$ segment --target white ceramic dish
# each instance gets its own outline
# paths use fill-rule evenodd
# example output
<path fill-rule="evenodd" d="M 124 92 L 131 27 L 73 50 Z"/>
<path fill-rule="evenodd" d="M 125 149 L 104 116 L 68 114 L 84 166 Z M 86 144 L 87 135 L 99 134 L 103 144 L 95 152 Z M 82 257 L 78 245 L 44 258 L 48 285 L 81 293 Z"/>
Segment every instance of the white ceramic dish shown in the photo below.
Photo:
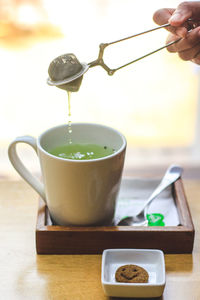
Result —
<path fill-rule="evenodd" d="M 102 267 L 101 280 L 104 291 L 107 296 L 118 297 L 137 297 L 141 298 L 150 297 L 160 297 L 163 293 L 165 285 L 165 266 L 164 255 L 161 250 L 139 249 L 108 249 L 103 251 L 102 260 Z M 137 265 L 143 267 L 147 271 L 149 275 L 149 279 L 148 283 L 120 283 L 115 280 L 115 273 L 119 266 L 130 264 Z"/>

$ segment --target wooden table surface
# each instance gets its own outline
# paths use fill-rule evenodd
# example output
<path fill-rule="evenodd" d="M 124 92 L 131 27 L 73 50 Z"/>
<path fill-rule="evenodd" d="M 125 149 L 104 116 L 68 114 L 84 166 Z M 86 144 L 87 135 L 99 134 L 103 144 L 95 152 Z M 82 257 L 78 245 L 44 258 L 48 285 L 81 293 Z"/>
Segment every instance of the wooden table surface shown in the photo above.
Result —
<path fill-rule="evenodd" d="M 37 255 L 35 248 L 35 228 L 38 204 L 38 196 L 24 181 L 12 181 L 0 180 L 0 299 L 5 300 L 25 299 L 32 300 L 48 299 L 87 300 L 104 300 L 110 298 L 105 296 L 101 284 L 101 255 Z M 166 271 L 166 285 L 163 296 L 159 300 L 200 300 L 200 180 L 183 180 L 196 232 L 193 254 L 181 255 L 165 255 Z"/>

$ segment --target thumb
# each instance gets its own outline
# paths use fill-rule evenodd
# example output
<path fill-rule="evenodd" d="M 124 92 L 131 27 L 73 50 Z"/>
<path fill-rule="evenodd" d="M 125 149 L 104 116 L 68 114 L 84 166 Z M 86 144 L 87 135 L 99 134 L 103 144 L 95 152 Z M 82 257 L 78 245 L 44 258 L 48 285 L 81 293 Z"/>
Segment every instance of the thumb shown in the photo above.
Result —
<path fill-rule="evenodd" d="M 179 5 L 172 15 L 169 20 L 169 23 L 173 26 L 180 26 L 184 24 L 189 18 L 191 18 L 198 21 L 200 18 L 200 1 L 196 2 L 197 1 L 194 1 L 190 2 L 184 2 Z"/>

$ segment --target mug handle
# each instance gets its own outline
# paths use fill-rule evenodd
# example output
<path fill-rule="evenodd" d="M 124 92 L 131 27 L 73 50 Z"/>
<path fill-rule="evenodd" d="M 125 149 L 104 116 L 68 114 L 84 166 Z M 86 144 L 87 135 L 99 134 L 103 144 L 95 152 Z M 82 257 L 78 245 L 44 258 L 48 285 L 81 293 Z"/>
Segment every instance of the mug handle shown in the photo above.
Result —
<path fill-rule="evenodd" d="M 33 188 L 42 198 L 45 202 L 46 204 L 46 198 L 45 193 L 44 186 L 36 177 L 32 175 L 29 171 L 24 165 L 18 156 L 16 147 L 18 143 L 25 143 L 29 145 L 35 150 L 35 151 L 37 155 L 37 143 L 35 138 L 31 136 L 23 136 L 21 137 L 17 137 L 9 146 L 8 151 L 8 155 L 11 162 L 13 166 L 16 170 L 22 177 L 26 181 L 30 184 Z"/>

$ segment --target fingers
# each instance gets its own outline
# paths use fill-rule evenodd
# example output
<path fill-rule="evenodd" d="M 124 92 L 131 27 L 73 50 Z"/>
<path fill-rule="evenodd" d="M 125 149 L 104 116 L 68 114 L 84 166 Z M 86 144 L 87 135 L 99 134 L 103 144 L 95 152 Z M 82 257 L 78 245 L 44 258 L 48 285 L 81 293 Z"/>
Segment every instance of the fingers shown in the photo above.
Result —
<path fill-rule="evenodd" d="M 168 21 L 172 26 L 177 28 L 175 31 L 176 35 L 177 35 L 184 38 L 187 36 L 189 30 L 198 26 L 198 22 L 194 22 L 200 20 L 200 1 L 196 2 L 197 1 L 194 1 L 190 2 L 182 2 L 182 3 L 178 5 L 177 9 L 173 12 L 172 16 L 170 17 Z M 192 19 L 192 21 L 188 21 L 188 19 Z"/>
<path fill-rule="evenodd" d="M 167 48 L 169 52 L 177 52 L 182 60 L 192 60 L 198 57 L 200 53 L 200 27 L 199 27 L 195 29 L 188 34 L 187 37 L 172 45 Z M 177 39 L 179 37 L 173 34 L 171 34 L 168 36 L 167 43 L 169 43 Z"/>
<path fill-rule="evenodd" d="M 179 56 L 182 60 L 187 61 L 197 58 L 198 55 L 199 57 L 200 51 L 200 44 L 197 44 L 195 47 L 189 50 L 187 50 L 179 52 L 178 53 Z"/>
<path fill-rule="evenodd" d="M 164 8 L 159 10 L 154 13 L 153 18 L 154 22 L 158 24 L 158 25 L 162 25 L 168 23 L 170 19 L 175 11 L 175 9 L 169 8 Z M 184 26 L 180 27 L 177 28 L 177 27 L 170 26 L 170 27 L 165 28 L 172 33 L 173 33 L 179 36 L 180 37 L 185 37 L 187 34 L 187 30 Z"/>
<path fill-rule="evenodd" d="M 187 37 L 172 45 L 168 47 L 169 52 L 178 52 L 186 50 L 193 48 L 196 44 L 200 43 L 200 27 L 198 27 L 190 32 L 187 36 Z M 178 36 L 171 34 L 170 34 L 167 39 L 167 43 L 174 41 L 179 38 Z"/>
<path fill-rule="evenodd" d="M 192 9 L 188 2 L 184 2 L 180 4 L 174 12 L 172 16 L 169 19 L 169 23 L 173 26 L 180 26 L 185 22 L 186 22 L 188 18 L 192 17 Z"/>
<path fill-rule="evenodd" d="M 172 15 L 169 19 L 169 23 L 173 26 L 177 27 L 182 25 L 184 23 L 190 18 L 191 18 L 194 20 L 199 20 L 200 18 L 200 2 L 198 1 L 193 1 L 189 2 L 182 2 L 182 3 L 178 5 L 177 9 L 174 11 Z"/>
<path fill-rule="evenodd" d="M 172 25 L 166 28 L 166 29 L 171 32 L 168 37 L 167 43 L 174 41 L 181 37 L 182 39 L 178 42 L 172 45 L 167 48 L 169 52 L 176 52 L 184 60 L 190 60 L 200 65 L 200 1 L 185 1 L 178 5 L 177 9 L 169 8 L 164 8 L 157 11 L 153 14 L 153 19 L 158 25 L 162 25 L 168 23 Z"/>
<path fill-rule="evenodd" d="M 156 23 L 160 25 L 166 24 L 168 22 L 172 25 L 166 29 L 180 37 L 185 38 L 187 35 L 189 30 L 196 26 L 196 22 L 199 23 L 200 19 L 200 1 L 192 1 L 190 2 L 182 2 L 182 3 L 178 5 L 177 9 L 168 8 L 164 8 L 159 10 L 154 13 L 153 18 Z M 188 18 L 192 18 L 193 22 L 188 22 Z"/>
<path fill-rule="evenodd" d="M 162 25 L 168 23 L 168 21 L 172 15 L 174 13 L 175 9 L 168 8 L 158 9 L 154 14 L 153 17 L 154 22 L 158 24 L 158 25 Z"/>

